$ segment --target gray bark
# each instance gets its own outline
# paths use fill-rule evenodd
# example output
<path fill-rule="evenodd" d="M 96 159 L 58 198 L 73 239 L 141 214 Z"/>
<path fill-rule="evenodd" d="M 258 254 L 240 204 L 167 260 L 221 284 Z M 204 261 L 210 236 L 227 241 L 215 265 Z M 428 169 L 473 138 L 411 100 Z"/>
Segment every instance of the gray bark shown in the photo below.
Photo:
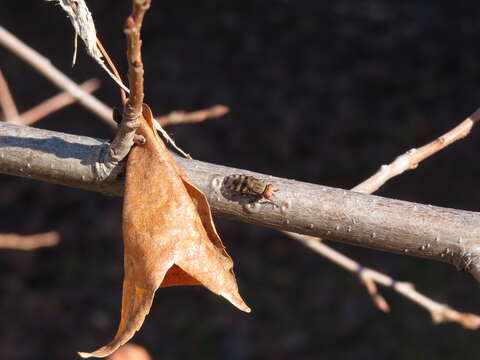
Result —
<path fill-rule="evenodd" d="M 215 214 L 222 217 L 287 231 L 310 235 L 372 249 L 431 259 L 450 263 L 461 269 L 467 269 L 479 280 L 480 228 L 480 213 L 419 204 L 358 193 L 350 191 L 274 177 L 242 170 L 176 157 L 178 161 L 192 180 L 206 195 Z M 104 140 L 3 123 L 0 123 L 0 173 L 70 186 L 117 196 L 122 196 L 123 184 L 119 179 L 112 181 L 99 174 L 102 156 L 110 144 Z M 271 201 L 233 193 L 224 186 L 225 177 L 234 174 L 250 175 L 274 185 L 277 191 Z"/>

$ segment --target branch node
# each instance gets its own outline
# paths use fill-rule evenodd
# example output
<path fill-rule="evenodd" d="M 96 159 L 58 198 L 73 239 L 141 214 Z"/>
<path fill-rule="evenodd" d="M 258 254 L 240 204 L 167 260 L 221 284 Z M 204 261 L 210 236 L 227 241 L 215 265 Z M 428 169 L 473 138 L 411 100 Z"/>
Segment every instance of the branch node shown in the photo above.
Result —
<path fill-rule="evenodd" d="M 144 136 L 137 134 L 135 134 L 133 140 L 134 144 L 136 145 L 140 145 L 140 146 L 145 144 L 146 142 L 146 140 Z"/>
<path fill-rule="evenodd" d="M 128 128 L 128 129 L 135 130 L 135 131 L 139 128 L 140 124 L 140 119 L 141 118 L 137 117 L 133 119 L 129 119 L 125 122 L 124 126 Z"/>
<path fill-rule="evenodd" d="M 126 21 L 125 23 L 124 30 L 125 35 L 129 35 L 130 34 L 134 31 L 135 27 L 135 21 L 133 17 L 131 16 L 129 16 Z"/>

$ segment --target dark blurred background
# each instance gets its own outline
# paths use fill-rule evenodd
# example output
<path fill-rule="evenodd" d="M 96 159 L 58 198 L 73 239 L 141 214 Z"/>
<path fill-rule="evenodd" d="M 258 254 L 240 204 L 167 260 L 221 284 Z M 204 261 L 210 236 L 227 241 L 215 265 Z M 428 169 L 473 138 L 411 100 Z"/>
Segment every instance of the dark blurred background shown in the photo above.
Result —
<path fill-rule="evenodd" d="M 179 144 L 197 159 L 335 187 L 350 188 L 406 150 L 422 145 L 451 128 L 479 107 L 480 49 L 479 5 L 473 1 L 438 1 L 330 0 L 155 1 L 144 22 L 144 60 L 146 71 L 146 100 L 158 115 L 175 109 L 194 110 L 216 104 L 231 106 L 230 115 L 196 125 L 184 125 L 169 129 Z M 254 311 L 246 316 L 219 297 L 201 288 L 183 287 L 159 290 L 151 312 L 134 341 L 146 347 L 156 359 L 346 359 L 473 358 L 480 336 L 455 324 L 432 325 L 428 313 L 390 290 L 382 290 L 393 309 L 387 316 L 375 308 L 356 278 L 277 232 L 246 224 L 217 220 L 218 228 L 233 259 L 242 296 Z M 78 190 L 0 175 L 0 232 L 33 233 L 56 229 L 63 237 L 58 247 L 31 252 L 0 251 L 0 354 L 2 359 L 73 359 L 77 350 L 92 350 L 112 339 L 119 320 L 122 276 L 121 199 Z M 478 186 L 480 139 L 477 128 L 470 136 L 429 159 L 416 170 L 392 180 L 378 193 L 383 196 L 476 211 L 480 202 Z M 111 106 L 119 105 L 117 88 L 81 48 L 76 66 L 72 69 L 73 31 L 61 8 L 51 3 L 40 1 L 0 1 L 0 24 L 46 56 L 77 83 L 96 76 L 104 82 L 97 96 Z M 444 264 L 332 244 L 349 255 L 400 280 L 414 281 L 419 290 L 460 310 L 480 313 L 480 294 L 473 278 Z M 24 111 L 58 92 L 47 80 L 4 49 L 0 47 L 0 65 L 11 86 L 18 107 Z M 120 69 L 125 71 L 123 25 L 132 1 L 89 1 L 102 40 Z M 83 108 L 76 104 L 41 121 L 37 127 L 97 137 L 111 137 L 110 129 Z"/>

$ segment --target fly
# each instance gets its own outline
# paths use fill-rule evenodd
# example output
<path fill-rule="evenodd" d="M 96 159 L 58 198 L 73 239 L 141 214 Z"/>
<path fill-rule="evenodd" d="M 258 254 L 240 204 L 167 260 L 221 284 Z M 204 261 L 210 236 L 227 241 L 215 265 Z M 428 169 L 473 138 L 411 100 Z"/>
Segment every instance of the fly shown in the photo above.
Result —
<path fill-rule="evenodd" d="M 228 175 L 230 176 L 225 177 L 224 184 L 225 188 L 229 190 L 238 194 L 254 196 L 263 198 L 269 200 L 272 198 L 277 189 L 275 189 L 273 185 L 261 180 L 254 177 L 240 174 Z"/>

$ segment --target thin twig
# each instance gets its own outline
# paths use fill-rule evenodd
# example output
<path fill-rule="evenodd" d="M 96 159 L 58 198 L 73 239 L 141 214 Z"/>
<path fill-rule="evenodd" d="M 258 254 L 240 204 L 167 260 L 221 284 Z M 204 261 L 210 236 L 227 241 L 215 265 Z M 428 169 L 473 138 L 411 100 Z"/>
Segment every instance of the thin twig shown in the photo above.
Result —
<path fill-rule="evenodd" d="M 1 70 L 0 71 L 0 106 L 2 110 L 4 116 L 4 120 L 7 119 L 18 116 L 18 111 L 10 91 L 7 80 L 5 78 Z"/>
<path fill-rule="evenodd" d="M 59 87 L 67 92 L 75 98 L 79 103 L 99 117 L 112 128 L 117 128 L 117 123 L 113 120 L 111 108 L 83 90 L 75 83 L 53 66 L 48 59 L 44 57 L 24 43 L 0 26 L 0 43 L 10 50 L 29 64 Z M 109 152 L 107 150 L 99 160 L 103 160 L 96 164 L 98 172 L 97 173 L 99 182 L 106 180 L 110 181 L 115 178 L 121 170 L 121 166 L 117 166 L 118 162 L 111 162 L 105 154 Z M 156 128 L 169 138 L 167 134 L 156 121 Z M 169 141 L 182 153 L 187 157 L 189 156 L 177 148 L 173 141 Z M 120 154 L 117 158 L 123 158 Z"/>
<path fill-rule="evenodd" d="M 0 249 L 8 249 L 23 250 L 27 251 L 45 247 L 53 247 L 59 243 L 60 237 L 57 232 L 48 232 L 39 234 L 24 236 L 16 234 L 0 234 Z"/>
<path fill-rule="evenodd" d="M 5 29 L 0 26 L 0 44 L 4 46 L 34 68 L 61 89 L 69 93 L 81 104 L 89 109 L 109 125 L 116 128 L 117 124 L 112 120 L 112 112 L 110 108 L 83 90 L 76 84 L 51 64 L 50 60 L 40 54 L 21 41 Z"/>
<path fill-rule="evenodd" d="M 6 120 L 10 123 L 29 126 L 49 115 L 67 106 L 76 102 L 75 98 L 71 96 L 69 92 L 63 92 L 43 102 L 29 110 L 19 116 L 13 118 L 9 118 Z M 100 86 L 100 82 L 96 79 L 90 79 L 80 85 L 80 88 L 89 93 L 96 91 Z"/>
<path fill-rule="evenodd" d="M 389 312 L 390 308 L 385 299 L 379 294 L 375 283 L 375 279 L 369 276 L 371 273 L 375 273 L 387 277 L 387 276 L 362 266 L 360 264 L 321 242 L 319 238 L 288 232 L 283 233 L 298 241 L 327 259 L 343 268 L 357 275 L 368 292 L 377 308 L 384 312 Z"/>
<path fill-rule="evenodd" d="M 475 112 L 453 129 L 431 142 L 418 149 L 412 149 L 396 158 L 390 165 L 382 165 L 378 172 L 351 190 L 364 193 L 372 193 L 379 189 L 385 182 L 394 177 L 401 174 L 407 170 L 415 169 L 420 162 L 454 142 L 467 136 L 473 127 L 480 119 L 480 107 Z"/>
<path fill-rule="evenodd" d="M 127 44 L 128 78 L 131 91 L 124 114 L 128 121 L 133 121 L 138 120 L 142 113 L 142 108 L 144 96 L 144 72 L 141 51 L 142 42 L 140 37 L 144 16 L 146 12 L 150 7 L 150 0 L 133 1 L 132 14 L 127 19 L 124 28 Z"/>
<path fill-rule="evenodd" d="M 397 282 L 391 278 L 374 270 L 362 266 L 356 262 L 321 242 L 321 239 L 309 236 L 285 232 L 284 233 L 300 242 L 324 257 L 349 271 L 357 274 L 370 295 L 375 305 L 382 311 L 388 311 L 389 307 L 384 298 L 378 294 L 375 282 L 385 286 L 391 287 L 401 294 L 405 296 L 429 311 L 435 323 L 450 321 L 456 322 L 469 329 L 477 329 L 480 325 L 480 317 L 474 314 L 461 313 L 445 305 L 434 301 L 416 291 L 412 285 L 408 283 Z M 410 169 L 415 169 L 420 162 L 456 141 L 468 135 L 473 127 L 480 119 L 480 107 L 469 117 L 454 128 L 435 140 L 417 149 L 413 149 L 398 157 L 389 165 L 382 166 L 380 171 L 351 190 L 364 193 L 371 193 L 375 191 L 390 179 Z"/>
<path fill-rule="evenodd" d="M 128 154 L 134 143 L 135 134 L 140 124 L 140 118 L 142 115 L 142 111 L 144 95 L 144 72 L 141 54 L 141 40 L 140 36 L 142 24 L 145 13 L 149 8 L 150 4 L 149 0 L 142 1 L 144 2 L 133 1 L 133 6 L 132 15 L 128 17 L 124 28 L 127 44 L 128 75 L 130 91 L 129 97 L 123 108 L 122 120 L 118 128 L 116 135 L 104 157 L 103 162 L 104 167 L 112 180 L 113 180 L 122 169 L 120 163 Z"/>
<path fill-rule="evenodd" d="M 5 29 L 0 26 L 0 44 L 3 45 L 30 65 L 61 89 L 69 93 L 82 105 L 91 111 L 111 127 L 117 129 L 117 124 L 112 117 L 112 109 L 91 95 L 84 91 L 75 83 L 53 66 L 50 61 L 21 41 Z M 155 122 L 156 129 L 161 132 L 164 137 L 185 157 L 189 158 L 191 157 L 178 147 L 168 134 L 161 126 L 158 122 Z M 104 179 L 111 179 L 118 172 L 111 170 L 119 168 L 116 166 L 105 166 Z"/>
<path fill-rule="evenodd" d="M 311 249 L 347 270 L 358 275 L 361 279 L 370 283 L 374 282 L 386 287 L 392 288 L 395 291 L 428 310 L 434 323 L 449 322 L 457 322 L 467 329 L 474 330 L 480 328 L 480 317 L 474 314 L 458 312 L 444 304 L 439 303 L 429 298 L 415 290 L 413 284 L 405 282 L 399 282 L 392 278 L 380 272 L 364 267 L 357 262 L 349 258 L 324 244 L 316 238 L 299 234 L 289 233 L 289 235 Z M 384 311 L 388 311 L 389 307 L 383 298 L 376 291 L 376 287 L 373 287 L 372 294 L 372 298 L 377 306 Z"/>
<path fill-rule="evenodd" d="M 221 105 L 216 105 L 209 108 L 195 111 L 191 112 L 187 112 L 182 110 L 173 111 L 168 114 L 156 117 L 157 122 L 163 127 L 180 124 L 193 123 L 199 123 L 211 118 L 215 118 L 223 116 L 231 110 L 227 106 Z"/>

